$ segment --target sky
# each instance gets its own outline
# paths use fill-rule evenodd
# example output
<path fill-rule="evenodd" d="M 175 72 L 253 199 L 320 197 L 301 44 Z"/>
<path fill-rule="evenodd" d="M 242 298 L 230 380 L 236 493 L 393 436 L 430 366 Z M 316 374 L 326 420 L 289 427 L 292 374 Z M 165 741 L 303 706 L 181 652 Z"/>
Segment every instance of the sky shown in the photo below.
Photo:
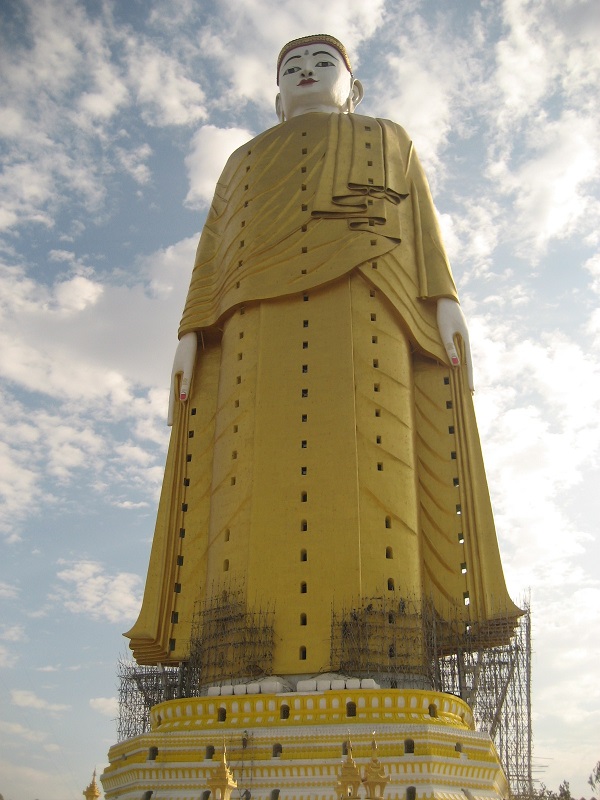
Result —
<path fill-rule="evenodd" d="M 286 40 L 325 31 L 344 41 L 366 92 L 359 112 L 399 121 L 410 133 L 428 174 L 472 338 L 478 419 L 507 583 L 516 602 L 530 595 L 533 618 L 533 713 L 536 778 L 555 788 L 566 778 L 575 797 L 592 794 L 586 780 L 600 756 L 600 546 L 596 532 L 600 511 L 600 110 L 600 11 L 593 0 L 305 0 L 0 0 L 0 792 L 6 800 L 74 800 L 105 763 L 116 734 L 117 660 L 127 652 L 121 633 L 133 623 L 140 605 L 168 439 L 165 421 L 171 362 L 197 241 L 217 177 L 229 153 L 257 133 L 274 125 L 275 59 Z"/>

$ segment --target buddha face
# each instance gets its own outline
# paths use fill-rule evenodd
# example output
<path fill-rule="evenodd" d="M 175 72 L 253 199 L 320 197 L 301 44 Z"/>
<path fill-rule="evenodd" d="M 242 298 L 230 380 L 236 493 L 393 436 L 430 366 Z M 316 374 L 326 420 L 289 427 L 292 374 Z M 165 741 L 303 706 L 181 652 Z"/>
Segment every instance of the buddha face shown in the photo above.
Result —
<path fill-rule="evenodd" d="M 282 60 L 279 73 L 280 94 L 278 97 L 277 108 L 279 119 L 288 119 L 312 111 L 319 111 L 344 113 L 352 110 L 362 97 L 362 88 L 348 70 L 341 55 L 333 46 L 317 43 L 310 45 L 298 47 L 288 52 Z"/>

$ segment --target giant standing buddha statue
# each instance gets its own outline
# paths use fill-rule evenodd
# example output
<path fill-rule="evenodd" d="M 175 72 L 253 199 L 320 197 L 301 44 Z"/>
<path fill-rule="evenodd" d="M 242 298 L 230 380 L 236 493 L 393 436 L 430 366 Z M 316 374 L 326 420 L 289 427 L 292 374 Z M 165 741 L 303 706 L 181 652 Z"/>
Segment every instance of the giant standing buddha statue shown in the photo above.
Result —
<path fill-rule="evenodd" d="M 128 742 L 115 746 L 103 779 L 107 797 L 138 797 L 144 789 L 163 797 L 198 797 L 188 786 L 227 797 L 234 789 L 231 773 L 221 788 L 213 763 L 202 758 L 227 738 L 229 755 L 239 788 L 258 797 L 355 797 L 358 783 L 341 779 L 334 767 L 342 740 L 348 753 L 344 774 L 355 769 L 349 735 L 366 746 L 377 731 L 381 784 L 421 797 L 464 790 L 497 797 L 507 789 L 490 739 L 474 731 L 468 704 L 441 690 L 438 663 L 466 645 L 482 650 L 508 641 L 520 613 L 505 588 L 472 403 L 472 383 L 468 335 L 425 176 L 410 138 L 396 123 L 355 114 L 363 93 L 343 44 L 329 35 L 297 38 L 282 49 L 277 66 L 279 124 L 236 150 L 220 177 L 198 248 L 174 363 L 170 419 L 173 426 L 142 608 L 128 636 L 137 664 L 178 667 L 181 697 L 165 701 L 151 710 L 151 731 L 143 736 L 159 753 L 128 795 L 122 756 L 131 756 Z M 419 756 L 418 740 L 425 761 L 447 749 L 455 777 L 441 779 L 439 769 L 407 769 Z M 186 779 L 167 766 L 186 763 Z M 471 747 L 476 768 L 463 754 Z"/>

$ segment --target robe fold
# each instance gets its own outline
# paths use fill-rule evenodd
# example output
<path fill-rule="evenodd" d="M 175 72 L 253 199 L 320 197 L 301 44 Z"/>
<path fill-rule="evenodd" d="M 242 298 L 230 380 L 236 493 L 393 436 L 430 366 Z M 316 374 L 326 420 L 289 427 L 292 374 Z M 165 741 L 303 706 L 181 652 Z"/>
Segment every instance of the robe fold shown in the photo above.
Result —
<path fill-rule="evenodd" d="M 505 641 L 519 612 L 506 592 L 466 371 L 451 369 L 436 327 L 436 299 L 457 297 L 427 181 L 408 135 L 397 124 L 364 116 L 310 113 L 270 129 L 234 152 L 221 175 L 198 248 L 179 335 L 198 331 L 201 342 L 188 402 L 179 408 L 171 440 L 142 609 L 138 621 L 127 634 L 138 663 L 171 663 L 188 658 L 194 615 L 229 590 L 257 620 L 266 608 L 273 615 L 274 649 L 262 670 L 283 674 L 307 674 L 340 667 L 331 642 L 332 621 L 379 598 L 420 608 L 430 602 L 439 621 L 466 625 L 487 643 Z M 249 657 L 229 666 L 232 681 L 250 675 Z M 228 659 L 204 636 L 207 653 L 213 646 L 215 662 Z"/>

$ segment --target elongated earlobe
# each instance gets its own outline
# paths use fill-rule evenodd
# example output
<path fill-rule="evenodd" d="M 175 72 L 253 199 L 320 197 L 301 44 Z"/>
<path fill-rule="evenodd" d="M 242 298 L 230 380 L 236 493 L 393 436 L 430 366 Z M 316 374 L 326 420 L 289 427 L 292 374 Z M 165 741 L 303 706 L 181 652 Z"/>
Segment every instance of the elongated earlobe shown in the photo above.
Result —
<path fill-rule="evenodd" d="M 275 100 L 275 108 L 277 117 L 280 123 L 285 121 L 282 101 L 280 92 L 278 93 Z"/>
<path fill-rule="evenodd" d="M 356 108 L 363 98 L 364 94 L 364 90 L 362 84 L 359 80 L 354 80 L 352 86 L 350 95 L 348 101 L 348 109 L 350 113 Z"/>

